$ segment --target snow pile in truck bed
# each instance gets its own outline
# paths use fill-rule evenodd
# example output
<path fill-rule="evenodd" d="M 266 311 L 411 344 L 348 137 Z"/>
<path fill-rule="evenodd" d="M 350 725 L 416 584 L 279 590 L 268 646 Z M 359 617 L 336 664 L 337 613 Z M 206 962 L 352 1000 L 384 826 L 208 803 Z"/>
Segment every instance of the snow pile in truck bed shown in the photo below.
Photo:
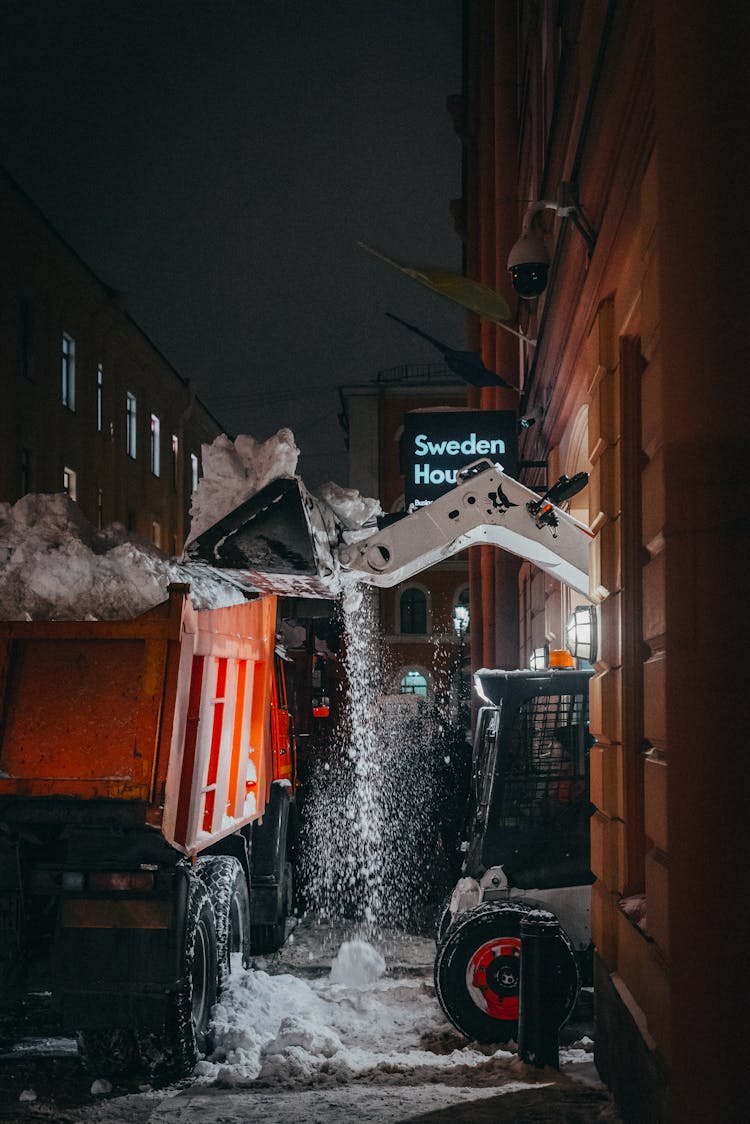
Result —
<path fill-rule="evenodd" d="M 170 559 L 149 542 L 129 535 L 123 525 L 115 522 L 98 531 L 86 519 L 80 509 L 65 493 L 47 495 L 27 494 L 14 505 L 0 502 L 0 620 L 92 619 L 131 619 L 165 600 L 170 582 L 189 582 L 192 601 L 197 609 L 222 607 L 243 600 L 243 594 L 219 574 L 204 567 L 188 567 Z"/>
<path fill-rule="evenodd" d="M 165 600 L 169 583 L 189 583 L 195 609 L 219 608 L 241 602 L 245 596 L 230 574 L 199 563 L 185 563 L 170 558 L 147 541 L 128 533 L 120 522 L 98 530 L 89 523 L 78 506 L 65 493 L 26 495 L 14 505 L 0 502 L 0 619 L 69 619 L 131 619 Z M 190 541 L 275 478 L 293 476 L 299 454 L 292 431 L 283 429 L 263 443 L 243 434 L 233 442 L 223 434 L 202 450 L 205 475 L 193 496 Z M 341 533 L 352 536 L 370 533 L 381 510 L 379 501 L 365 498 L 358 492 L 329 482 L 319 490 L 320 533 L 332 545 Z"/>

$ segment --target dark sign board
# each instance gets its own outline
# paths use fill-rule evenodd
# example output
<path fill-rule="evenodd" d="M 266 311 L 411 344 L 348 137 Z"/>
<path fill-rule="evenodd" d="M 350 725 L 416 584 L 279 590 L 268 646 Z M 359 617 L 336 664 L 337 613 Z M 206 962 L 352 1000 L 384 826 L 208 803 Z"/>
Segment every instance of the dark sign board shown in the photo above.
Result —
<path fill-rule="evenodd" d="M 517 437 L 518 420 L 516 411 L 455 410 L 415 411 L 405 414 L 401 444 L 401 470 L 405 480 L 405 508 L 423 506 L 455 486 L 457 471 L 475 461 L 486 458 L 500 465 L 506 474 L 516 477 L 518 464 Z"/>

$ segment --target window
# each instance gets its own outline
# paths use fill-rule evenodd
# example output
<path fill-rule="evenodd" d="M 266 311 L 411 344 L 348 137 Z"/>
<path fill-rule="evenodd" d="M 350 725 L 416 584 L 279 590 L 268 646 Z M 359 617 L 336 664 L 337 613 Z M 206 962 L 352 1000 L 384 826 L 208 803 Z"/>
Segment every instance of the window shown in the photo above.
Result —
<path fill-rule="evenodd" d="M 467 635 L 469 628 L 470 621 L 469 602 L 469 590 L 467 586 L 460 592 L 455 604 L 453 614 L 453 629 L 457 636 L 462 639 Z"/>
<path fill-rule="evenodd" d="M 136 458 L 137 448 L 136 434 L 137 426 L 137 407 L 135 395 L 127 391 L 126 398 L 126 451 L 128 456 L 134 459 Z"/>
<path fill-rule="evenodd" d="M 196 490 L 198 486 L 198 473 L 199 469 L 198 462 L 198 456 L 193 453 L 190 454 L 191 476 L 191 485 L 192 491 Z"/>
<path fill-rule="evenodd" d="M 77 476 L 76 471 L 68 467 L 64 467 L 63 472 L 63 489 L 74 502 L 77 498 Z"/>
<path fill-rule="evenodd" d="M 161 527 L 159 522 L 155 520 L 152 523 L 152 542 L 157 548 L 161 548 Z"/>
<path fill-rule="evenodd" d="M 98 529 L 102 529 L 103 525 L 103 490 L 98 487 L 97 494 L 97 525 Z"/>
<path fill-rule="evenodd" d="M 179 440 L 177 435 L 173 434 L 171 438 L 172 464 L 172 482 L 173 488 L 176 492 L 178 486 L 179 472 L 178 474 L 179 462 Z"/>
<path fill-rule="evenodd" d="M 160 419 L 155 415 L 151 413 L 150 424 L 151 443 L 150 448 L 151 471 L 155 477 L 160 477 Z"/>
<path fill-rule="evenodd" d="M 103 429 L 103 368 L 101 362 L 97 369 L 97 388 L 96 392 L 97 428 L 97 432 L 101 433 Z"/>
<path fill-rule="evenodd" d="M 75 411 L 75 340 L 67 334 L 63 334 L 62 341 L 62 404 L 71 411 Z"/>
<path fill-rule="evenodd" d="M 420 634 L 424 635 L 427 631 L 427 600 L 424 591 L 416 587 L 410 587 L 401 592 L 400 603 L 400 632 L 410 634 Z"/>
<path fill-rule="evenodd" d="M 401 694 L 416 695 L 426 697 L 427 693 L 427 681 L 424 675 L 420 672 L 416 670 L 408 670 L 401 679 L 399 689 Z"/>

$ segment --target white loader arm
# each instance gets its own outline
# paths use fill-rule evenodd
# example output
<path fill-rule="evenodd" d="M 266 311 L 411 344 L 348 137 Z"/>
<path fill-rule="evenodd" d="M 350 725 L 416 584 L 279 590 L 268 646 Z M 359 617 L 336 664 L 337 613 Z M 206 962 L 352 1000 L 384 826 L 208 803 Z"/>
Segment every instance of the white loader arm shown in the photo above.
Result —
<path fill-rule="evenodd" d="M 367 538 L 339 547 L 338 554 L 342 569 L 349 571 L 361 581 L 380 587 L 392 586 L 474 544 L 493 544 L 529 561 L 592 601 L 600 601 L 608 593 L 601 588 L 590 592 L 589 573 L 589 547 L 594 535 L 585 525 L 501 471 L 489 461 L 477 461 L 459 473 L 456 487 L 434 501 Z"/>

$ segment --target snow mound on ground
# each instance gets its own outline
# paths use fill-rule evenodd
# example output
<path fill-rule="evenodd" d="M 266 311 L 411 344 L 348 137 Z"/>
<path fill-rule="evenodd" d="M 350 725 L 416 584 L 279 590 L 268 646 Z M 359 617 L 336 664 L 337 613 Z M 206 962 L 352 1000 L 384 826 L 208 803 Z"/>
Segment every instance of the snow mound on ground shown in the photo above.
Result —
<path fill-rule="evenodd" d="M 261 443 L 249 435 L 240 435 L 233 441 L 223 433 L 209 445 L 202 445 L 201 451 L 203 475 L 193 496 L 190 510 L 191 526 L 187 541 L 189 543 L 276 478 L 294 478 L 300 451 L 290 429 L 282 428 L 273 436 Z"/>
<path fill-rule="evenodd" d="M 114 523 L 98 531 L 86 519 L 79 507 L 64 493 L 48 495 L 28 494 L 14 504 L 0 503 L 0 620 L 42 620 L 131 619 L 167 599 L 169 583 L 190 583 L 192 604 L 198 609 L 222 607 L 243 600 L 243 595 L 228 581 L 206 567 L 188 566 L 173 561 L 146 540 L 130 536 L 122 524 Z"/>
<path fill-rule="evenodd" d="M 345 984 L 351 987 L 365 988 L 376 982 L 386 972 L 386 963 L 381 954 L 367 942 L 362 940 L 343 942 L 331 966 L 330 977 L 332 982 Z"/>
<path fill-rule="evenodd" d="M 419 1069 L 442 1074 L 457 1066 L 495 1066 L 511 1056 L 502 1050 L 491 1056 L 472 1047 L 437 1052 L 429 1048 L 428 1040 L 441 1041 L 447 1027 L 435 1000 L 433 987 L 421 978 L 387 978 L 385 962 L 379 951 L 363 940 L 344 942 L 333 962 L 330 976 L 308 981 L 289 975 L 272 975 L 257 969 L 234 975 L 214 1010 L 214 1053 L 199 1064 L 195 1074 L 204 1081 L 225 1086 L 257 1085 L 278 1088 L 336 1084 L 366 1075 L 385 1083 L 402 1081 L 404 1075 Z"/>

